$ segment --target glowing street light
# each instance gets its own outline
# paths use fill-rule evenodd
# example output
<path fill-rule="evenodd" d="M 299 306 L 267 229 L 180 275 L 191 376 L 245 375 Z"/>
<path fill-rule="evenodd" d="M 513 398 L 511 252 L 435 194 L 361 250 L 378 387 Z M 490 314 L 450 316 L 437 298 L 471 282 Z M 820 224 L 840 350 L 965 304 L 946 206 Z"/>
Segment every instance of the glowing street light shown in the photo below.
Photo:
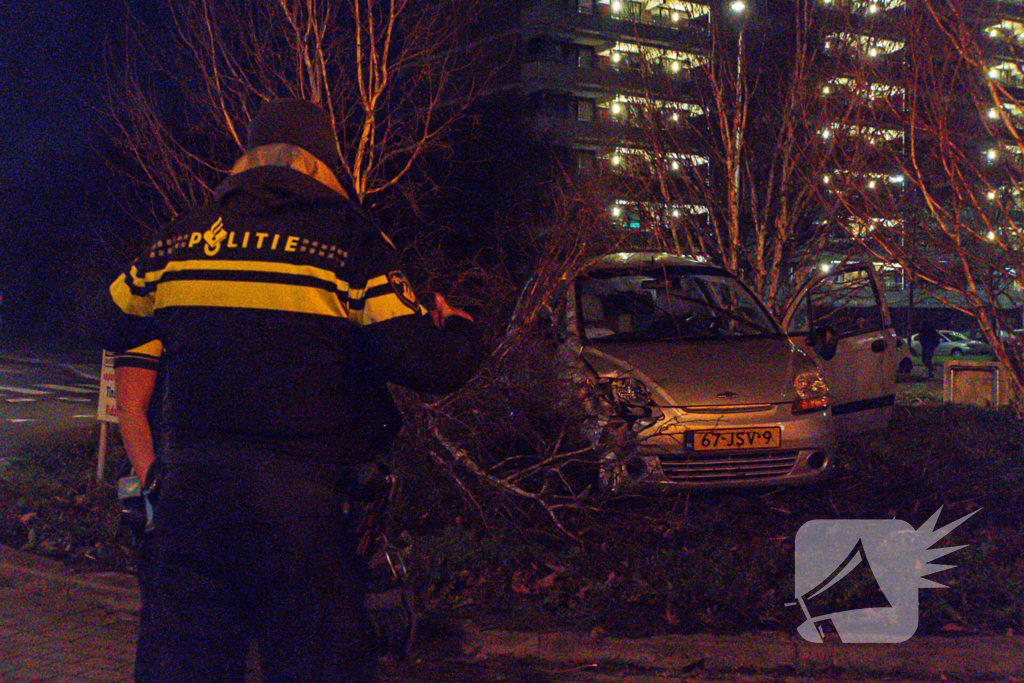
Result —
<path fill-rule="evenodd" d="M 730 5 L 730 10 L 735 14 L 741 14 L 745 13 L 747 9 L 747 3 L 743 0 L 734 0 Z"/>
<path fill-rule="evenodd" d="M 986 198 L 990 201 L 994 201 L 997 197 L 997 193 L 993 190 L 989 190 L 986 194 Z"/>
<path fill-rule="evenodd" d="M 998 150 L 995 148 L 989 148 L 986 152 L 986 159 L 990 162 L 995 162 L 998 158 Z"/>
<path fill-rule="evenodd" d="M 613 217 L 619 217 L 621 213 L 621 209 L 618 207 L 614 207 L 611 209 L 611 213 Z"/>
<path fill-rule="evenodd" d="M 831 268 L 831 264 L 825 263 L 820 266 L 821 271 L 826 274 L 830 272 Z"/>

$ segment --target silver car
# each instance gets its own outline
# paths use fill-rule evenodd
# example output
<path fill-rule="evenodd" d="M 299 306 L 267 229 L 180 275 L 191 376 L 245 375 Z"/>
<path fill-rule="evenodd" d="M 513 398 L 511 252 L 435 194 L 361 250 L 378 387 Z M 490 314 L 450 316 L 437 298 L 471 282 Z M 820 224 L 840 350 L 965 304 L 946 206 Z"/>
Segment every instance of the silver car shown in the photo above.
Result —
<path fill-rule="evenodd" d="M 604 487 L 613 492 L 642 488 L 678 488 L 807 482 L 828 474 L 835 461 L 836 443 L 828 388 L 812 355 L 791 341 L 756 296 L 729 272 L 688 259 L 663 254 L 633 253 L 608 255 L 595 262 L 569 285 L 555 312 L 555 327 L 562 344 L 563 363 L 572 369 L 573 382 L 590 388 L 588 436 L 600 455 L 599 471 Z"/>
<path fill-rule="evenodd" d="M 986 355 L 991 353 L 991 347 L 986 341 L 973 339 L 963 333 L 949 330 L 938 330 L 939 343 L 935 351 L 934 356 L 949 356 Z M 910 346 L 913 353 L 919 357 L 922 352 L 922 346 L 917 333 L 911 336 Z"/>

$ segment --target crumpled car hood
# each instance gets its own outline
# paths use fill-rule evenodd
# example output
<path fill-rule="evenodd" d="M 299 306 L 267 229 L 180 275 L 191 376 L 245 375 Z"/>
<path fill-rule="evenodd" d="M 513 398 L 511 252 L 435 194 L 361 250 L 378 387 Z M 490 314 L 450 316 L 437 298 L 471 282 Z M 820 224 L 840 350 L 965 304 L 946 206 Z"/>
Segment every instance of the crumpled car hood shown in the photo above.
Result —
<path fill-rule="evenodd" d="M 785 338 L 761 338 L 745 340 L 722 340 L 691 342 L 590 343 L 583 349 L 582 357 L 599 376 L 630 375 L 647 382 L 656 403 L 667 407 L 758 404 L 787 402 L 794 400 L 793 380 L 795 373 L 814 364 L 808 356 Z"/>

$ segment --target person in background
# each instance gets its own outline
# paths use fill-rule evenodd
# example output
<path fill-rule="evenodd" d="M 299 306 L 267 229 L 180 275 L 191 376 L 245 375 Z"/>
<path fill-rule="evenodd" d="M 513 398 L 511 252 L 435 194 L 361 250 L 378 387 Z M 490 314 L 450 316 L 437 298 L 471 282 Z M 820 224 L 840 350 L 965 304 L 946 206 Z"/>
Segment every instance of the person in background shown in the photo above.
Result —
<path fill-rule="evenodd" d="M 922 361 L 928 372 L 928 378 L 931 379 L 934 375 L 934 357 L 935 351 L 941 341 L 935 328 L 930 322 L 926 321 L 921 325 L 919 335 L 919 340 L 921 344 L 922 354 Z"/>

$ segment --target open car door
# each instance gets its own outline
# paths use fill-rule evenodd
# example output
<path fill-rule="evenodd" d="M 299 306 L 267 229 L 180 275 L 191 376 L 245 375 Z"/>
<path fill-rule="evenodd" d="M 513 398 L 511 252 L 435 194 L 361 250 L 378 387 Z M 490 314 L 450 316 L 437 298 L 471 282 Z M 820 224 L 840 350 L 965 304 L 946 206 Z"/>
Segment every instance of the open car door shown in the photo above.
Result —
<path fill-rule="evenodd" d="M 870 263 L 843 267 L 810 281 L 800 290 L 783 317 L 783 326 L 796 344 L 806 349 L 817 361 L 831 393 L 833 414 L 838 434 L 853 434 L 884 430 L 888 424 L 895 396 L 895 382 L 901 342 L 892 327 L 887 306 L 877 275 Z"/>

